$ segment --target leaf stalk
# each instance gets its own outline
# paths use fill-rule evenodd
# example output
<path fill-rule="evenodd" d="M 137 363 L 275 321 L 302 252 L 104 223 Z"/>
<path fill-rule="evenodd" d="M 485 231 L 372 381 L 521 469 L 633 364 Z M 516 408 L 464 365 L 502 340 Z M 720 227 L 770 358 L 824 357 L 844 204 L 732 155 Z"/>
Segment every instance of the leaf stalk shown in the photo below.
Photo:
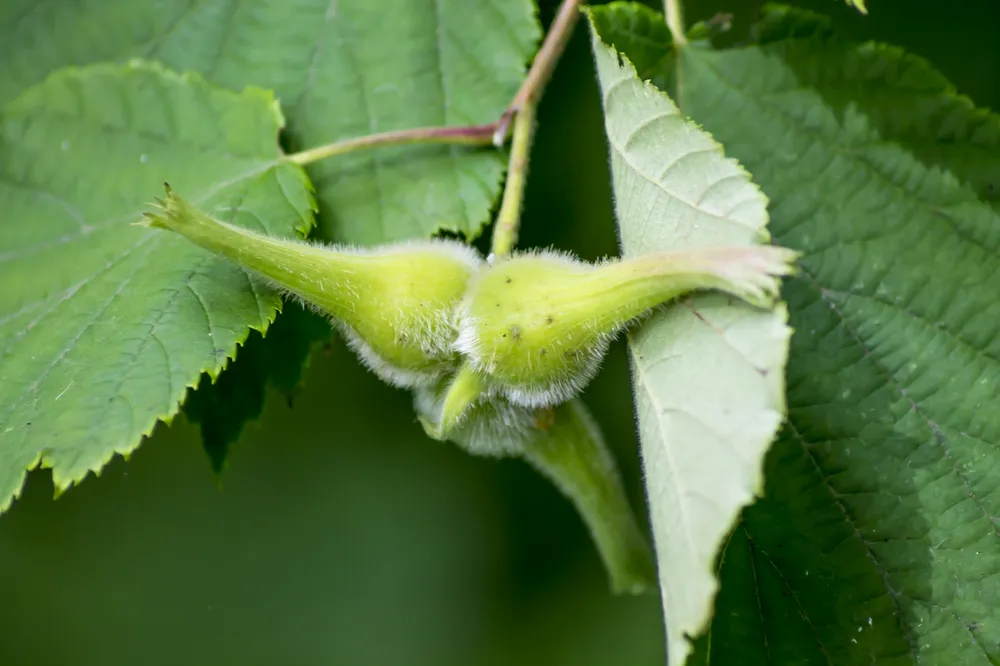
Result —
<path fill-rule="evenodd" d="M 522 85 L 498 123 L 493 144 L 500 146 L 506 141 L 508 129 L 513 122 L 511 151 L 508 166 L 508 173 L 500 209 L 494 228 L 491 253 L 494 258 L 504 257 L 510 254 L 517 242 L 529 161 L 534 137 L 537 106 L 579 18 L 581 0 L 564 0 L 561 5 L 541 47 Z"/>
<path fill-rule="evenodd" d="M 419 144 L 444 144 L 478 146 L 486 146 L 492 144 L 498 122 L 484 125 L 453 127 L 426 127 L 392 131 L 350 138 L 327 144 L 286 156 L 287 161 L 301 165 L 309 164 L 326 158 L 377 147 Z"/>
<path fill-rule="evenodd" d="M 516 115 L 513 129 L 511 149 L 508 166 L 508 172 L 500 209 L 495 224 L 491 252 L 494 258 L 506 256 L 510 254 L 517 242 L 525 188 L 527 180 L 527 172 L 535 126 L 536 103 L 532 100 L 528 100 Z"/>
<path fill-rule="evenodd" d="M 521 112 L 526 105 L 537 104 L 571 36 L 580 13 L 581 0 L 563 0 L 558 11 L 525 79 L 498 123 L 493 143 L 499 147 L 506 141 L 508 131 L 516 115 Z"/>
<path fill-rule="evenodd" d="M 674 42 L 678 48 L 686 45 L 686 35 L 683 14 L 682 0 L 664 0 L 664 5 L 666 21 Z"/>

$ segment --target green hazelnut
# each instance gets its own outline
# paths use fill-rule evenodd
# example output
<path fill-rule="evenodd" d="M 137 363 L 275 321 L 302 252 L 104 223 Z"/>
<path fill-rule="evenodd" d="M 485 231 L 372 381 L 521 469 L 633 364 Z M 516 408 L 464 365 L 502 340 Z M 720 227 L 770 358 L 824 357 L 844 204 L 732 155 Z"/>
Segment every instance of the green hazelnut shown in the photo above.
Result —
<path fill-rule="evenodd" d="M 795 252 L 770 246 L 704 248 L 677 252 L 663 252 L 591 265 L 566 255 L 549 252 L 519 254 L 480 270 L 471 281 L 458 312 L 459 336 L 455 345 L 472 369 L 484 375 L 487 388 L 499 391 L 515 404 L 534 407 L 560 404 L 577 394 L 593 377 L 612 340 L 623 328 L 655 307 L 695 290 L 718 289 L 759 307 L 771 307 L 781 287 L 777 276 L 791 274 Z"/>
<path fill-rule="evenodd" d="M 457 364 L 453 342 L 457 334 L 454 315 L 470 278 L 483 263 L 476 251 L 457 241 L 435 240 L 406 242 L 373 248 L 332 246 L 267 236 L 215 219 L 184 201 L 168 187 L 166 199 L 159 202 L 159 211 L 147 215 L 144 224 L 177 232 L 196 244 L 229 259 L 259 275 L 280 290 L 300 299 L 308 306 L 331 317 L 350 345 L 371 370 L 386 382 L 403 388 L 431 384 Z"/>

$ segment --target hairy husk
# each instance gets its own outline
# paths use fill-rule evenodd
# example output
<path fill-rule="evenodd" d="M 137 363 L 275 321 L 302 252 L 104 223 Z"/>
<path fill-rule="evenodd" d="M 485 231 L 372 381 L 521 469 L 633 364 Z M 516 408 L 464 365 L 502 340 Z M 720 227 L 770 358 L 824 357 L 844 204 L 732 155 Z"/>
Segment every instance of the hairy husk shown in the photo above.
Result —
<path fill-rule="evenodd" d="M 779 294 L 779 276 L 791 274 L 795 252 L 771 246 L 700 248 L 681 252 L 663 252 L 622 260 L 613 260 L 594 265 L 552 252 L 522 254 L 483 269 L 472 279 L 459 310 L 459 335 L 456 346 L 489 389 L 498 391 L 514 403 L 534 407 L 559 404 L 578 394 L 594 375 L 613 338 L 626 327 L 656 307 L 694 291 L 719 290 L 759 307 L 771 307 Z"/>
<path fill-rule="evenodd" d="M 458 363 L 453 343 L 456 337 L 455 312 L 470 279 L 482 263 L 475 251 L 458 241 L 415 241 L 372 248 L 332 246 L 267 236 L 218 220 L 190 205 L 168 188 L 166 199 L 159 201 L 159 210 L 146 216 L 144 224 L 177 232 L 198 245 L 235 262 L 267 280 L 270 284 L 331 318 L 364 363 L 383 380 L 397 386 L 408 387 L 432 384 Z"/>

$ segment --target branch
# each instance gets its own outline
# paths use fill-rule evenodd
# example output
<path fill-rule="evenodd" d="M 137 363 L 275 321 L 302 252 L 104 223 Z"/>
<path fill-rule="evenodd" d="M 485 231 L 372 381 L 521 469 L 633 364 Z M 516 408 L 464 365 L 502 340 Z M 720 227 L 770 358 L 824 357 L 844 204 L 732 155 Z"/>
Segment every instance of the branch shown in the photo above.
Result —
<path fill-rule="evenodd" d="M 511 121 L 527 104 L 537 104 L 571 35 L 579 16 L 579 7 L 582 0 L 564 0 L 561 5 L 540 50 L 537 54 L 525 79 L 498 123 L 494 139 L 494 145 L 501 146 L 505 142 Z"/>
<path fill-rule="evenodd" d="M 502 145 L 506 138 L 512 119 L 513 123 L 512 144 L 502 202 L 495 225 L 491 251 L 493 259 L 509 255 L 516 244 L 518 237 L 528 165 L 534 136 L 537 105 L 578 20 L 580 0 L 564 0 L 537 55 L 527 76 L 499 122 L 493 138 L 495 145 Z"/>
<path fill-rule="evenodd" d="M 285 160 L 301 165 L 309 164 L 325 158 L 380 146 L 420 144 L 452 144 L 476 146 L 491 145 L 498 123 L 492 123 L 487 125 L 452 127 L 429 127 L 400 130 L 349 138 L 286 156 Z"/>
<path fill-rule="evenodd" d="M 494 257 L 509 255 L 517 241 L 528 167 L 535 126 L 536 102 L 530 101 L 523 105 L 515 117 L 507 177 L 500 210 L 495 223 L 491 252 Z"/>
<path fill-rule="evenodd" d="M 683 15 L 682 0 L 664 0 L 666 22 L 672 36 L 674 42 L 677 47 L 682 47 L 686 45 L 686 36 Z"/>

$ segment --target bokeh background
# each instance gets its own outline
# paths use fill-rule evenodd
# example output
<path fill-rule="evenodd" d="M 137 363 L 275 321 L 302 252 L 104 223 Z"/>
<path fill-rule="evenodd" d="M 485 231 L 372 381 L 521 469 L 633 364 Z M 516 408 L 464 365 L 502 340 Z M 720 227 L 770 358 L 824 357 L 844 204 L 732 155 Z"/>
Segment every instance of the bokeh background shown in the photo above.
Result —
<path fill-rule="evenodd" d="M 521 462 L 471 458 L 452 445 L 428 441 L 415 421 L 405 393 L 388 388 L 363 371 L 339 341 L 314 354 L 302 389 L 292 405 L 277 393 L 269 396 L 263 416 L 245 429 L 221 481 L 213 475 L 196 428 L 181 418 L 162 428 L 126 462 L 120 459 L 55 502 L 49 472 L 32 472 L 23 498 L 0 521 L 0 666 L 354 664 L 379 665 L 651 665 L 664 663 L 659 597 L 613 597 L 587 532 L 566 499 Z M 522 245 L 553 245 L 592 258 L 617 252 L 601 115 L 586 31 L 581 24 L 543 101 L 523 224 Z M 830 14 L 844 33 L 898 44 L 929 59 L 979 105 L 1000 110 L 1000 3 L 995 0 L 869 0 L 870 17 L 861 17 L 837 0 L 793 3 Z M 623 466 L 635 507 L 645 515 L 625 349 L 619 343 L 586 397 Z M 738 37 L 760 3 L 753 0 L 686 0 L 688 23 L 730 11 Z M 541 20 L 549 23 L 558 2 L 541 1 Z"/>

